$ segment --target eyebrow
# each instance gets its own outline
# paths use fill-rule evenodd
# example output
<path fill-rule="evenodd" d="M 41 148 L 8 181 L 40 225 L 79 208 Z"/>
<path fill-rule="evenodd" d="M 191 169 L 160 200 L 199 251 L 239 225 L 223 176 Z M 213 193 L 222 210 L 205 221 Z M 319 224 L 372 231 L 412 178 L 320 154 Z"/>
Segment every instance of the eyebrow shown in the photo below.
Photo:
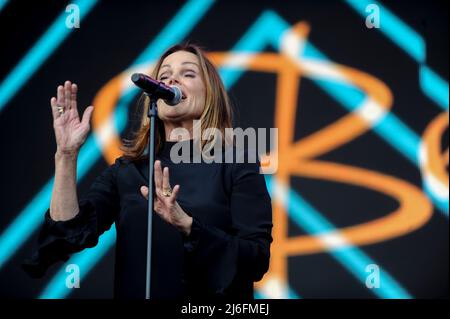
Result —
<path fill-rule="evenodd" d="M 199 69 L 199 65 L 197 63 L 186 61 L 187 62 L 183 62 L 182 65 L 188 64 L 192 64 L 198 67 Z M 170 65 L 166 64 L 160 67 L 160 69 L 161 69 L 165 67 L 170 67 Z"/>

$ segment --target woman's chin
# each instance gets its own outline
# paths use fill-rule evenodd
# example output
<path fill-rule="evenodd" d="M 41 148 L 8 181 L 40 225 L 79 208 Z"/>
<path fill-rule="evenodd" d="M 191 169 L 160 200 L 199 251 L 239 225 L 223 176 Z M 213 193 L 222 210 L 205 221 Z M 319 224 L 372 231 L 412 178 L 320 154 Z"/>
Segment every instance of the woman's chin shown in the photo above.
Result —
<path fill-rule="evenodd" d="M 174 109 L 179 106 L 169 107 L 173 109 L 165 110 L 159 114 L 161 119 L 165 120 L 172 121 L 176 122 L 181 120 L 185 120 L 185 119 L 190 117 L 188 113 L 189 112 L 183 112 L 183 110 L 178 109 Z"/>

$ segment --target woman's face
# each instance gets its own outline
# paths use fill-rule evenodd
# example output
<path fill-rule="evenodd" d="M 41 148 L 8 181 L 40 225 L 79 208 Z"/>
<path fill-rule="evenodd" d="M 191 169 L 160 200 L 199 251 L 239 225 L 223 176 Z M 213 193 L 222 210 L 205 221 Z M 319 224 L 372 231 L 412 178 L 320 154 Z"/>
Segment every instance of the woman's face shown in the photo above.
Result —
<path fill-rule="evenodd" d="M 181 90 L 183 94 L 183 98 L 181 102 L 174 106 L 167 105 L 163 100 L 158 100 L 158 116 L 164 121 L 176 122 L 197 119 L 201 117 L 205 104 L 205 86 L 202 79 L 200 65 L 196 55 L 186 51 L 178 51 L 166 57 L 161 65 L 158 75 L 158 80 L 163 82 L 167 85 L 173 86 L 178 86 Z"/>

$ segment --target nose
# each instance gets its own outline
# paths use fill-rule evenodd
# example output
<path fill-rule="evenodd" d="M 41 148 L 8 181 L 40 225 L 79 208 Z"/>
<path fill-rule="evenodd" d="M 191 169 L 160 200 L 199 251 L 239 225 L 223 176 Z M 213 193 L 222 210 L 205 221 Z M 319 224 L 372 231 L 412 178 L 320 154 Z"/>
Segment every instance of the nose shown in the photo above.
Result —
<path fill-rule="evenodd" d="M 177 78 L 173 75 L 172 75 L 169 80 L 168 84 L 171 85 L 175 85 L 180 83 Z"/>

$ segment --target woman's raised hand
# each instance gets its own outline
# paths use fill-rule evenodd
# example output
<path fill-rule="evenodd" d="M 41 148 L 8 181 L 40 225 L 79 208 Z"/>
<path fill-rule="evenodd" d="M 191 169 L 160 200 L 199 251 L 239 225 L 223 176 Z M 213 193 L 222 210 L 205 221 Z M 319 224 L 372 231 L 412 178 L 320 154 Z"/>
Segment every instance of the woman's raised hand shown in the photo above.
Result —
<path fill-rule="evenodd" d="M 57 97 L 52 97 L 50 102 L 53 116 L 53 124 L 55 133 L 57 148 L 57 152 L 64 154 L 77 154 L 80 148 L 84 142 L 90 129 L 90 119 L 94 108 L 92 105 L 86 108 L 82 117 L 82 120 L 80 121 L 77 105 L 77 94 L 78 88 L 76 84 L 69 81 L 65 81 L 64 85 L 59 85 L 57 89 Z"/>
<path fill-rule="evenodd" d="M 193 220 L 180 206 L 176 200 L 180 187 L 179 185 L 175 185 L 173 189 L 171 188 L 169 180 L 169 167 L 162 168 L 160 160 L 156 160 L 154 165 L 155 187 L 154 210 L 163 220 L 171 224 L 187 235 L 189 235 L 191 230 Z M 149 191 L 147 186 L 141 186 L 141 194 L 148 200 Z"/>

